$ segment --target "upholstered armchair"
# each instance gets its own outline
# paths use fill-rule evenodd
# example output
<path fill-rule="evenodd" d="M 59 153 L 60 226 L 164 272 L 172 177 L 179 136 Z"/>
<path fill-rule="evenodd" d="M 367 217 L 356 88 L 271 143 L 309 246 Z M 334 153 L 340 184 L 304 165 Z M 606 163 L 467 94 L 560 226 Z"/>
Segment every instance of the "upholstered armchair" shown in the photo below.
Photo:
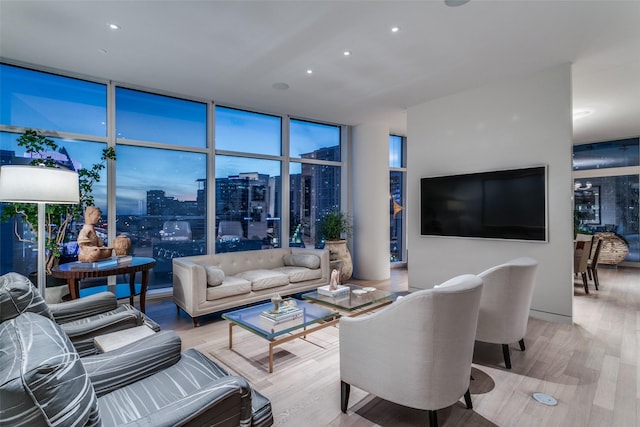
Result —
<path fill-rule="evenodd" d="M 526 332 L 536 272 L 538 263 L 535 259 L 527 257 L 521 257 L 491 268 L 479 274 L 483 282 L 483 288 L 476 335 L 476 341 L 501 344 L 506 368 L 511 370 L 509 343 L 519 342 L 521 351 L 525 350 L 524 336 Z"/>
<path fill-rule="evenodd" d="M 474 275 L 463 275 L 451 279 L 433 289 L 415 292 L 370 315 L 355 317 L 342 317 L 339 323 L 341 395 L 341 410 L 346 414 L 351 385 L 397 404 L 428 411 L 431 427 L 437 426 L 437 410 L 451 406 L 464 395 L 467 408 L 472 408 L 469 386 L 475 334 L 483 280 Z"/>
<path fill-rule="evenodd" d="M 47 304 L 33 284 L 24 276 L 17 273 L 8 273 L 0 277 L 0 323 L 13 318 L 24 312 L 32 312 L 45 316 L 61 325 L 62 330 L 69 336 L 80 356 L 98 353 L 93 340 L 95 336 L 143 325 L 144 324 L 156 331 L 160 331 L 160 326 L 128 303 L 119 305 L 114 294 L 109 292 L 104 292 L 86 297 L 56 304 Z"/>
<path fill-rule="evenodd" d="M 245 426 L 266 427 L 273 423 L 270 401 L 251 388 L 242 377 L 230 375 L 213 361 L 193 348 L 180 353 L 180 341 L 173 332 L 159 333 L 144 339 L 141 343 L 100 355 L 80 358 L 69 338 L 54 321 L 38 314 L 27 312 L 0 324 L 0 425 L 23 426 L 173 426 Z M 140 359 L 147 361 L 147 365 L 158 363 L 154 368 L 142 367 Z M 139 368 L 156 370 L 140 375 Z M 137 363 L 127 367 L 127 363 L 136 359 Z M 155 359 L 147 359 L 150 353 L 155 354 Z"/>

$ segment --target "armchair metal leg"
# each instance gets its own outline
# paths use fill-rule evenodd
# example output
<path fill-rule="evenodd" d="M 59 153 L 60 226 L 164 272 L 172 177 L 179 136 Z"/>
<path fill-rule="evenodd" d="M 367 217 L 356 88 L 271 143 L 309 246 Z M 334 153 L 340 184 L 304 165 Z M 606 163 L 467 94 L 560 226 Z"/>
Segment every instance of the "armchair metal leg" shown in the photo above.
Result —
<path fill-rule="evenodd" d="M 525 351 L 525 346 L 524 339 L 521 339 L 519 342 L 520 347 L 521 351 Z"/>
<path fill-rule="evenodd" d="M 343 381 L 341 381 L 341 411 L 344 413 L 348 412 L 347 411 L 350 392 L 350 384 L 347 383 Z"/>
<path fill-rule="evenodd" d="M 511 367 L 510 355 L 509 346 L 506 344 L 502 344 L 503 355 L 505 363 L 505 365 L 507 369 L 511 369 L 512 365 Z"/>
<path fill-rule="evenodd" d="M 470 392 L 469 388 L 464 395 L 465 403 L 466 403 L 467 409 L 473 409 Z"/>
<path fill-rule="evenodd" d="M 434 410 L 430 410 L 428 411 L 429 415 L 429 421 L 430 427 L 437 427 L 438 425 L 437 416 L 437 412 Z"/>

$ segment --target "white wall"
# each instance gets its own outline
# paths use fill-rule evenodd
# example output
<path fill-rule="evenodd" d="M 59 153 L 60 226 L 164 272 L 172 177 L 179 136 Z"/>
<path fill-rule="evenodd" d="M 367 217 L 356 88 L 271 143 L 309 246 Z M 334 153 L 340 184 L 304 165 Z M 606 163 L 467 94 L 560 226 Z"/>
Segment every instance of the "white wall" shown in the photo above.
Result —
<path fill-rule="evenodd" d="M 572 198 L 573 194 L 571 174 L 572 162 L 571 67 L 567 64 L 522 77 L 458 94 L 408 109 L 408 159 L 407 163 L 408 193 L 408 274 L 410 287 L 420 289 L 429 288 L 455 275 L 466 273 L 478 273 L 490 267 L 519 256 L 530 256 L 540 261 L 532 304 L 532 315 L 551 320 L 571 323 L 573 290 L 572 274 L 573 246 Z M 420 200 L 419 183 L 420 177 L 521 167 L 548 164 L 548 219 L 549 240 L 545 243 L 479 239 L 420 236 Z"/>

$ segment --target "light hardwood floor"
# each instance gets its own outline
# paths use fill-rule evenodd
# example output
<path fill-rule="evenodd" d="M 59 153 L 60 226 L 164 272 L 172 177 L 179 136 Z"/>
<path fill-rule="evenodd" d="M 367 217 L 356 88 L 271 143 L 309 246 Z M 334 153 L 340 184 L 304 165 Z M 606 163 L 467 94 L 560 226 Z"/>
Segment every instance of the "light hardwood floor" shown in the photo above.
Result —
<path fill-rule="evenodd" d="M 574 324 L 566 325 L 531 318 L 525 339 L 527 351 L 521 353 L 516 342 L 511 345 L 513 370 L 505 370 L 500 347 L 476 342 L 471 387 L 474 410 L 466 410 L 462 402 L 437 412 L 441 426 L 609 426 L 632 427 L 640 425 L 640 356 L 640 269 L 600 268 L 600 290 L 586 295 L 577 279 L 574 288 Z M 170 299 L 148 300 L 147 314 L 160 323 L 163 329 L 175 329 L 183 339 L 183 348 L 196 347 L 244 377 L 271 400 L 276 426 L 321 426 L 344 427 L 428 425 L 427 413 L 388 403 L 352 387 L 348 414 L 340 413 L 338 327 L 332 327 L 308 336 L 307 340 L 295 340 L 276 348 L 274 373 L 267 374 L 267 342 L 239 328 L 234 328 L 234 350 L 228 350 L 228 323 L 216 316 L 204 317 L 201 327 L 193 328 L 191 321 L 184 313 L 177 315 L 175 306 Z M 359 283 L 396 291 L 407 290 L 407 271 L 394 269 L 389 281 Z M 536 391 L 550 394 L 558 400 L 558 406 L 544 406 L 531 397 Z"/>

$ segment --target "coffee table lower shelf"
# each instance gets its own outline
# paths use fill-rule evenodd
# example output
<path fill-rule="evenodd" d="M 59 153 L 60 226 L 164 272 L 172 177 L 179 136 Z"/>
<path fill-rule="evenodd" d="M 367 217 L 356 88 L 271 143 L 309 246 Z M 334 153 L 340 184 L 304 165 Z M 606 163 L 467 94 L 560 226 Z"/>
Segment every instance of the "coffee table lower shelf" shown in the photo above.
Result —
<path fill-rule="evenodd" d="M 298 306 L 304 310 L 304 315 L 300 318 L 274 325 L 270 330 L 265 326 L 265 320 L 260 318 L 260 313 L 273 307 L 271 303 L 263 304 L 246 308 L 223 314 L 223 318 L 229 321 L 229 349 L 233 349 L 233 327 L 239 326 L 269 341 L 269 361 L 268 372 L 272 374 L 274 365 L 273 351 L 275 347 L 298 338 L 306 338 L 307 335 L 319 330 L 335 325 L 339 322 L 340 314 L 336 311 L 302 301 L 296 301 Z"/>
<path fill-rule="evenodd" d="M 306 335 L 321 329 L 339 324 L 339 314 L 334 319 L 326 321 L 324 323 L 316 324 L 318 325 L 309 329 L 305 328 L 301 331 L 296 333 L 291 333 L 280 338 L 269 340 L 269 363 L 268 372 L 273 373 L 273 349 L 279 345 L 293 340 L 299 338 L 306 338 Z M 237 324 L 230 322 L 229 325 L 229 349 L 233 348 L 232 330 Z"/>

